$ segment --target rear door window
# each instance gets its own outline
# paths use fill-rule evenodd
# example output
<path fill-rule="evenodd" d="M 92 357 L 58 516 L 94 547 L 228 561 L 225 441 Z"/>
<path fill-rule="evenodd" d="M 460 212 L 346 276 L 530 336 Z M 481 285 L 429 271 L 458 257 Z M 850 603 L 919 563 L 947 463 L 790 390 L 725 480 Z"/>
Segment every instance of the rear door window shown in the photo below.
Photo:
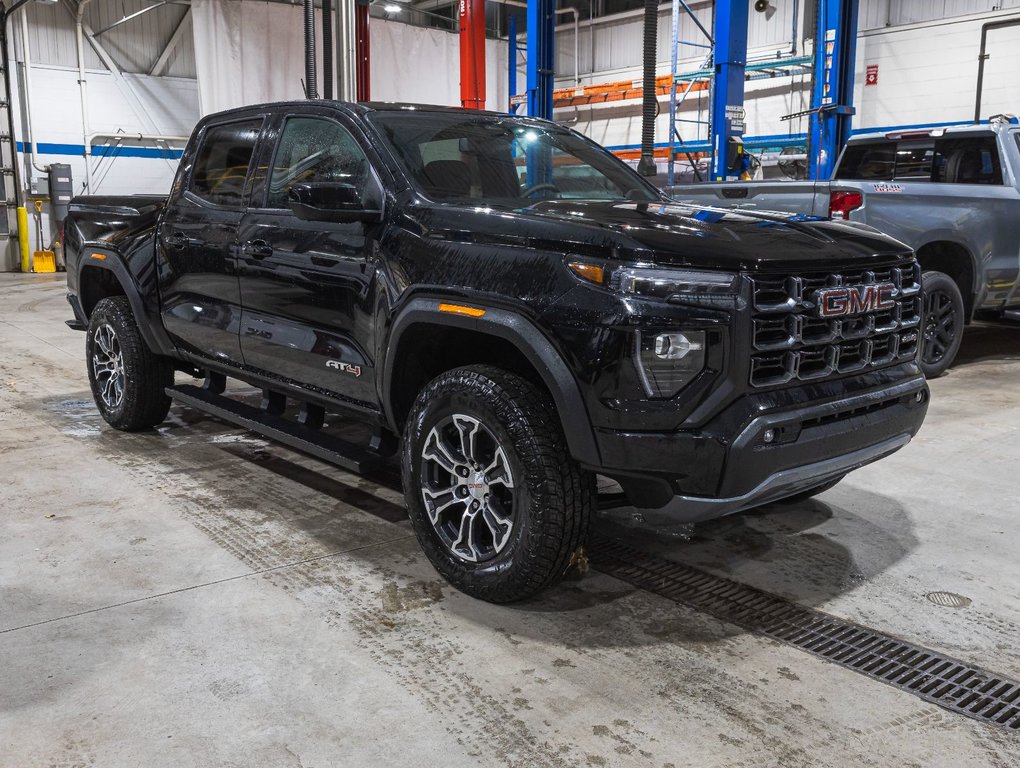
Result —
<path fill-rule="evenodd" d="M 880 143 L 863 143 L 849 144 L 845 149 L 835 176 L 836 179 L 853 180 L 869 180 L 892 181 L 896 171 L 896 142 L 883 141 Z"/>
<path fill-rule="evenodd" d="M 207 127 L 195 159 L 189 188 L 192 193 L 211 203 L 229 207 L 241 207 L 243 203 L 244 189 L 255 148 L 263 123 L 262 117 L 253 119 L 236 121 Z"/>
<path fill-rule="evenodd" d="M 944 138 L 936 141 L 933 168 L 933 181 L 944 183 L 961 184 L 1003 185 L 1001 166 L 995 136 L 988 135 L 953 138 Z"/>

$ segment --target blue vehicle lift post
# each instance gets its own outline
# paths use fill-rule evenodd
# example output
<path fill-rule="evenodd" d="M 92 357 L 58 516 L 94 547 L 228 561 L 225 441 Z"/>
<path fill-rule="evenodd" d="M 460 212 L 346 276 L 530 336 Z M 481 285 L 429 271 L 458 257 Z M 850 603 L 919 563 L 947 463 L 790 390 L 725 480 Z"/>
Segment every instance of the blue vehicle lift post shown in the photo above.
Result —
<path fill-rule="evenodd" d="M 517 93 L 517 61 L 518 51 L 517 28 L 517 14 L 509 14 L 507 19 L 508 27 L 508 93 L 511 100 L 509 107 L 509 114 L 515 114 L 517 110 L 517 105 L 512 102 Z"/>
<path fill-rule="evenodd" d="M 744 131 L 744 87 L 750 1 L 746 0 L 716 0 L 714 26 L 714 75 L 711 94 L 710 125 L 710 142 L 712 149 L 711 181 L 725 181 L 728 175 L 739 174 L 739 169 L 732 171 L 728 169 L 730 138 L 742 138 Z"/>
<path fill-rule="evenodd" d="M 808 175 L 810 179 L 824 180 L 829 178 L 839 154 L 850 136 L 853 112 L 853 97 L 859 0 L 818 0 L 818 25 L 815 43 L 814 82 L 812 96 L 808 157 L 809 164 Z"/>
<path fill-rule="evenodd" d="M 555 0 L 527 0 L 527 115 L 534 117 L 551 120 L 553 113 L 554 67 Z"/>
<path fill-rule="evenodd" d="M 555 0 L 527 0 L 527 115 L 551 121 L 553 114 Z M 526 184 L 528 188 L 550 183 L 552 166 L 551 149 L 546 143 L 536 143 L 526 148 Z"/>

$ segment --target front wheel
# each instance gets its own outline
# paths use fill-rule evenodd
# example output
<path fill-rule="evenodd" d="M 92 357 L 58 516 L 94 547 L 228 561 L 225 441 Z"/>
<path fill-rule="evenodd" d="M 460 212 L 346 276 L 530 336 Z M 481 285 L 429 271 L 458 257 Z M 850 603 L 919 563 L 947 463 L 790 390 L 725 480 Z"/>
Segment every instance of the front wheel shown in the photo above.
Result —
<path fill-rule="evenodd" d="M 594 475 L 582 470 L 570 456 L 549 396 L 524 378 L 492 366 L 475 366 L 446 372 L 427 385 L 417 397 L 405 428 L 402 455 L 403 484 L 410 519 L 419 543 L 437 571 L 454 586 L 469 595 L 489 602 L 502 603 L 524 599 L 559 581 L 569 569 L 573 556 L 585 543 L 596 496 Z"/>
<path fill-rule="evenodd" d="M 124 431 L 136 431 L 150 428 L 164 421 L 172 402 L 164 390 L 173 383 L 173 369 L 169 361 L 152 353 L 141 336 L 126 296 L 103 298 L 91 313 L 86 339 L 86 355 L 89 378 L 94 400 L 105 421 L 115 428 Z"/>
<path fill-rule="evenodd" d="M 922 334 L 919 365 L 927 378 L 936 378 L 942 375 L 953 363 L 962 342 L 965 313 L 963 298 L 957 283 L 946 274 L 935 271 L 925 271 L 922 278 L 923 309 L 921 330 Z"/>

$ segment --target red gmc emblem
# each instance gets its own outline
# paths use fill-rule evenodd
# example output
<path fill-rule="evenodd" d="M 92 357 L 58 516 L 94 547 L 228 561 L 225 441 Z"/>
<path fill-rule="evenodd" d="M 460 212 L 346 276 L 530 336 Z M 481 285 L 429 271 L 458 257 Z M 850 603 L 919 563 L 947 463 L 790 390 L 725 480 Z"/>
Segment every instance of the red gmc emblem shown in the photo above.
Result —
<path fill-rule="evenodd" d="M 882 283 L 857 286 L 820 289 L 814 294 L 819 317 L 828 318 L 862 314 L 876 312 L 892 308 L 895 304 L 897 289 L 893 283 Z"/>

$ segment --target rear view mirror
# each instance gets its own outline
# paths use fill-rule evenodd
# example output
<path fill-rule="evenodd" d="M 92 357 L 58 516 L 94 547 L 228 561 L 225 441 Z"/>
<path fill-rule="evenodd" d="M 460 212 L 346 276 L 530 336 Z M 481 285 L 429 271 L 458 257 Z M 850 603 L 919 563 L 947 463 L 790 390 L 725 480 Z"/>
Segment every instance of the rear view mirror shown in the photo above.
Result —
<path fill-rule="evenodd" d="M 381 215 L 381 211 L 376 209 L 367 209 L 361 193 L 354 185 L 338 182 L 306 182 L 292 185 L 288 192 L 288 204 L 291 210 L 298 218 L 309 221 L 346 222 L 362 222 L 377 221 Z"/>

